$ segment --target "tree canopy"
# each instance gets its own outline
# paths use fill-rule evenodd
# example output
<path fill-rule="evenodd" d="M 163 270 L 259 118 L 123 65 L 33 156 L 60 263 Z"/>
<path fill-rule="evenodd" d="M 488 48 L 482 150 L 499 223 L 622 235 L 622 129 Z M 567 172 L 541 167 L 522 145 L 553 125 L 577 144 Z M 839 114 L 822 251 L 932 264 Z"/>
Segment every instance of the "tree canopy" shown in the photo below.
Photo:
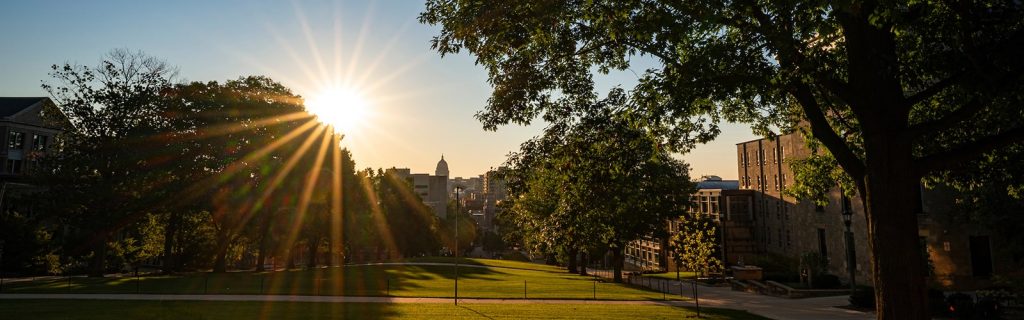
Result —
<path fill-rule="evenodd" d="M 540 136 L 523 144 L 521 150 L 508 160 L 505 175 L 508 182 L 511 206 L 503 220 L 512 222 L 524 233 L 525 241 L 537 248 L 561 248 L 573 259 L 576 251 L 604 244 L 611 248 L 614 256 L 615 281 L 621 280 L 622 250 L 628 242 L 650 236 L 665 237 L 665 222 L 681 215 L 689 204 L 689 197 L 695 186 L 689 181 L 688 166 L 672 157 L 661 145 L 659 139 L 631 121 L 623 92 L 614 90 L 610 96 L 593 106 L 593 113 L 551 126 Z"/>
<path fill-rule="evenodd" d="M 508 123 L 526 124 L 538 117 L 557 122 L 595 100 L 593 73 L 627 69 L 635 56 L 649 56 L 660 62 L 660 67 L 644 71 L 630 95 L 646 125 L 666 141 L 669 148 L 680 152 L 717 137 L 721 121 L 750 123 L 755 132 L 768 137 L 801 126 L 848 177 L 866 205 L 878 315 L 881 319 L 926 319 L 924 269 L 906 261 L 906 252 L 918 252 L 914 194 L 922 177 L 947 171 L 1000 147 L 1019 143 L 1024 135 L 1024 109 L 1020 108 L 1024 46 L 1024 5 L 1018 2 L 994 1 L 953 2 L 943 1 L 878 2 L 874 1 L 702 1 L 690 2 L 643 0 L 611 1 L 541 1 L 489 2 L 462 0 L 429 0 L 420 21 L 442 27 L 432 45 L 442 55 L 468 51 L 488 72 L 493 91 L 484 110 L 477 115 L 487 130 Z"/>

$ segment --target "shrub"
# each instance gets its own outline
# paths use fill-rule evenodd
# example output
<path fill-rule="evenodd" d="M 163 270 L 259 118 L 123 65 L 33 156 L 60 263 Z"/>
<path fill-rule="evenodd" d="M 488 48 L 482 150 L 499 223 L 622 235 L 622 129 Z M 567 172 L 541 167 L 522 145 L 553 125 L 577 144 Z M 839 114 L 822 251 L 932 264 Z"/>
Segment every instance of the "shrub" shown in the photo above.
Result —
<path fill-rule="evenodd" d="M 946 298 L 943 291 L 935 289 L 928 289 L 928 301 L 930 313 L 933 317 L 944 317 L 948 315 L 948 308 L 945 300 Z"/>
<path fill-rule="evenodd" d="M 815 276 L 814 281 L 814 289 L 831 289 L 840 287 L 841 285 L 840 281 L 838 276 L 830 274 L 824 273 L 826 274 L 820 274 Z"/>
<path fill-rule="evenodd" d="M 858 286 L 854 292 L 850 294 L 849 300 L 851 304 L 855 307 L 864 308 L 875 308 L 875 299 L 874 288 L 870 286 Z"/>
<path fill-rule="evenodd" d="M 973 316 L 975 307 L 973 298 L 969 295 L 962 293 L 955 293 L 948 296 L 946 299 L 950 311 L 956 319 L 971 319 Z"/>

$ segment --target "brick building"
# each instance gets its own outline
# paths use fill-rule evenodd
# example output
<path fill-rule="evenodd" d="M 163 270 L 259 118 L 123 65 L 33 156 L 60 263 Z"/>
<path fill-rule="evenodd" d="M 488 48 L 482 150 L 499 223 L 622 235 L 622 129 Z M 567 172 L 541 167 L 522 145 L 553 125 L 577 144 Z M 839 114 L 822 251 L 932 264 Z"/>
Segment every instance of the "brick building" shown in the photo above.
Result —
<path fill-rule="evenodd" d="M 845 228 L 842 217 L 843 206 L 848 205 L 853 213 L 851 226 L 855 255 L 856 277 L 858 284 L 871 285 L 871 269 L 865 212 L 859 197 L 846 198 L 838 187 L 828 191 L 828 206 L 817 206 L 813 202 L 792 198 L 784 193 L 793 183 L 793 174 L 787 160 L 807 158 L 810 152 L 800 134 L 788 134 L 769 139 L 760 139 L 737 144 L 737 154 L 740 189 L 754 191 L 754 233 L 761 251 L 798 260 L 803 253 L 816 253 L 825 259 L 828 271 L 844 280 L 849 277 L 846 251 Z M 992 250 L 997 238 L 988 230 L 979 226 L 958 224 L 954 218 L 954 193 L 942 188 L 926 188 L 922 185 L 918 215 L 920 239 L 925 246 L 933 273 L 932 278 L 936 286 L 948 289 L 969 290 L 990 285 L 990 275 L 1015 271 L 1008 257 Z M 923 253 L 908 253 L 908 257 L 921 256 L 907 261 L 926 261 Z"/>

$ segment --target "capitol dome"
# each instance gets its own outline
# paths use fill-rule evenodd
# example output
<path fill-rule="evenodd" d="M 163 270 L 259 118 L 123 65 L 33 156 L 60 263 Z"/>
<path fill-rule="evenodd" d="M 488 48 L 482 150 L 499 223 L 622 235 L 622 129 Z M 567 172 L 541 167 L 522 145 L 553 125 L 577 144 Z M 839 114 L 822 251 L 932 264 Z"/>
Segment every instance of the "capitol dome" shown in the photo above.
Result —
<path fill-rule="evenodd" d="M 441 159 L 438 163 L 435 172 L 435 176 L 447 176 L 449 175 L 449 171 L 447 162 L 444 160 L 444 156 L 442 155 Z"/>

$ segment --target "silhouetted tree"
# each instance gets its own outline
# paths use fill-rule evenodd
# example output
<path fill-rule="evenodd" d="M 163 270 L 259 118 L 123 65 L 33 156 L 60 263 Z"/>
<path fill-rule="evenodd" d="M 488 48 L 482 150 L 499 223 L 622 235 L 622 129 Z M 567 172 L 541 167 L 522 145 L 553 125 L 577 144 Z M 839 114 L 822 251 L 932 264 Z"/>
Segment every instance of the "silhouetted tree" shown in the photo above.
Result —
<path fill-rule="evenodd" d="M 643 108 L 637 112 L 652 131 L 671 142 L 665 146 L 680 152 L 717 137 L 721 120 L 750 123 L 758 134 L 773 137 L 772 127 L 788 131 L 802 122 L 821 149 L 849 178 L 866 207 L 878 317 L 882 319 L 928 319 L 924 268 L 918 263 L 908 263 L 908 252 L 919 252 L 915 197 L 922 177 L 957 168 L 959 164 L 1021 141 L 1024 131 L 1021 108 L 1024 61 L 1024 7 L 1018 2 L 992 1 L 964 2 L 903 2 L 847 1 L 788 2 L 768 1 L 681 2 L 644 0 L 622 1 L 540 1 L 484 2 L 464 0 L 429 0 L 419 20 L 442 27 L 432 46 L 443 55 L 468 50 L 488 71 L 494 91 L 479 119 L 489 130 L 506 123 L 528 123 L 538 116 L 557 122 L 595 99 L 592 71 L 626 70 L 637 56 L 650 57 L 658 64 L 644 72 L 631 95 Z"/>

